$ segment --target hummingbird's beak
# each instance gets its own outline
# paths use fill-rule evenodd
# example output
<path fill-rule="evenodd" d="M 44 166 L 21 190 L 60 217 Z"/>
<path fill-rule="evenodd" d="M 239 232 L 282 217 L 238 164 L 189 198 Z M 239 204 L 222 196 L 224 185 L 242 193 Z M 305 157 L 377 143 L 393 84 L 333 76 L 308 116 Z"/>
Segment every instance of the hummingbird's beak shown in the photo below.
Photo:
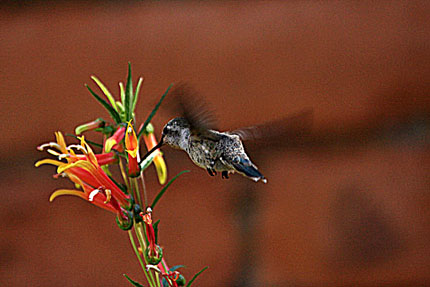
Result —
<path fill-rule="evenodd" d="M 160 148 L 161 148 L 161 147 L 164 143 L 163 138 L 164 140 L 164 136 L 163 134 L 160 140 L 157 145 L 153 147 L 149 152 L 148 150 L 148 153 L 143 156 L 139 163 L 140 164 L 150 155 L 156 150 Z"/>

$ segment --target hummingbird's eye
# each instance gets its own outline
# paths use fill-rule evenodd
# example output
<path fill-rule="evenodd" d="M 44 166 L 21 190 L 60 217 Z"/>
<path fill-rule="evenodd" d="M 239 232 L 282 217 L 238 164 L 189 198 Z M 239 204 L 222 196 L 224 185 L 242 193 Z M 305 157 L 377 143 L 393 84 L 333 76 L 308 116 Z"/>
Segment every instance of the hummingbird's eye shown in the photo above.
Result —
<path fill-rule="evenodd" d="M 167 134 L 169 130 L 168 126 L 165 126 L 163 130 L 163 134 Z"/>

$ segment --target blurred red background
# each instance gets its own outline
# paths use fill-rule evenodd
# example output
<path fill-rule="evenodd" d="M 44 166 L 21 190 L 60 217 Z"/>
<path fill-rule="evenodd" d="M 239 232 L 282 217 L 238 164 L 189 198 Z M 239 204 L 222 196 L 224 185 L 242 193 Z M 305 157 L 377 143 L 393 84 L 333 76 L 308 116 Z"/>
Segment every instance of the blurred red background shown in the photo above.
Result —
<path fill-rule="evenodd" d="M 273 120 L 311 108 L 314 112 L 313 132 L 304 140 L 287 142 L 276 149 L 270 148 L 250 155 L 269 180 L 268 185 L 258 184 L 236 175 L 227 180 L 210 176 L 193 165 L 184 152 L 164 149 L 170 177 L 184 169 L 192 170 L 178 180 L 162 200 L 155 216 L 160 220 L 160 237 L 169 265 L 185 264 L 184 274 L 189 279 L 204 266 L 210 267 L 194 284 L 201 286 L 423 286 L 430 283 L 430 145 L 430 40 L 429 1 L 371 1 L 323 2 L 309 1 L 269 2 L 200 2 L 129 3 L 97 2 L 89 3 L 22 2 L 1 3 L 0 18 L 0 98 L 1 102 L 0 171 L 1 195 L 0 286 L 129 286 L 122 273 L 142 282 L 144 278 L 128 241 L 127 234 L 116 227 L 113 215 L 74 197 L 63 197 L 49 204 L 49 193 L 67 183 L 51 179 L 54 167 L 34 168 L 34 163 L 45 155 L 36 151 L 37 145 L 54 139 L 54 131 L 73 132 L 75 126 L 100 116 L 108 117 L 83 86 L 94 73 L 117 95 L 119 80 L 125 80 L 127 62 L 131 61 L 135 79 L 142 75 L 145 81 L 138 108 L 138 121 L 144 120 L 160 96 L 171 82 L 186 80 L 193 84 L 213 107 L 224 130 Z M 148 186 L 153 197 L 160 188 L 152 168 L 147 173 Z M 171 115 L 159 113 L 153 122 L 158 132 Z"/>

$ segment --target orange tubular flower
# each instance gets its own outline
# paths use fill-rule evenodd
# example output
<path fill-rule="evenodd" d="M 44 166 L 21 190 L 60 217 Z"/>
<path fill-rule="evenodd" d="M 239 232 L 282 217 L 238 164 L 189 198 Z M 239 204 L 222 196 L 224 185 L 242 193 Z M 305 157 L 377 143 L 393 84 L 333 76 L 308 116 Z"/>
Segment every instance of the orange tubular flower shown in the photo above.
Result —
<path fill-rule="evenodd" d="M 146 211 L 146 213 L 141 212 L 140 215 L 142 218 L 146 228 L 146 232 L 149 244 L 146 249 L 144 255 L 147 262 L 152 265 L 156 265 L 160 263 L 163 257 L 163 251 L 161 247 L 156 244 L 155 239 L 155 233 L 152 222 L 152 210 L 149 206 Z"/>
<path fill-rule="evenodd" d="M 167 170 L 166 165 L 161 152 L 159 149 L 158 149 L 153 152 L 156 153 L 156 154 L 153 160 L 157 173 L 159 181 L 161 185 L 165 184 L 167 177 Z M 154 129 L 151 123 L 149 123 L 146 128 L 143 134 L 144 141 L 148 151 L 150 150 L 157 145 L 157 141 L 154 134 Z"/>
<path fill-rule="evenodd" d="M 106 174 L 100 166 L 109 162 L 108 159 L 111 153 L 96 155 L 82 137 L 80 144 L 66 146 L 63 136 L 60 131 L 56 133 L 57 143 L 53 142 L 39 146 L 38 149 L 42 151 L 45 147 L 49 147 L 47 152 L 57 156 L 61 160 L 45 159 L 36 162 L 35 167 L 45 164 L 51 164 L 57 166 L 57 173 L 56 177 L 62 176 L 67 177 L 79 187 L 83 190 L 65 189 L 56 190 L 50 197 L 51 202 L 57 197 L 63 195 L 72 195 L 77 196 L 92 203 L 97 206 L 118 214 L 120 219 L 127 219 L 126 213 L 124 208 L 128 206 L 130 197 L 123 192 Z M 83 153 L 83 154 L 76 155 L 74 149 Z M 59 161 L 64 159 L 68 162 Z"/>
<path fill-rule="evenodd" d="M 128 155 L 128 173 L 130 177 L 136 177 L 140 175 L 140 167 L 138 161 L 138 147 L 139 149 L 138 140 L 136 134 L 132 125 L 131 124 L 131 120 L 128 124 L 126 131 L 125 138 L 125 143 L 126 151 Z"/>
<path fill-rule="evenodd" d="M 103 119 L 99 118 L 95 120 L 94 121 L 83 124 L 77 127 L 76 126 L 75 133 L 76 135 L 80 135 L 83 132 L 90 131 L 100 127 L 102 127 L 105 125 L 105 121 Z"/>
<path fill-rule="evenodd" d="M 112 136 L 107 139 L 104 145 L 104 150 L 107 154 L 108 153 L 113 149 L 114 149 L 121 152 L 122 150 L 122 148 L 120 144 L 125 135 L 125 129 L 127 129 L 123 126 L 120 126 L 115 132 Z"/>

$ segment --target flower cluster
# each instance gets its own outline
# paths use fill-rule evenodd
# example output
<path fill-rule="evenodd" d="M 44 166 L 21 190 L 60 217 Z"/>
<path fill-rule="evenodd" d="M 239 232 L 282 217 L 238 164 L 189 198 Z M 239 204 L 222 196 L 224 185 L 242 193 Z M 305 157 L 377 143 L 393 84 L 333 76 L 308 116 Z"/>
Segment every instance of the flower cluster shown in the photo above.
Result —
<path fill-rule="evenodd" d="M 158 221 L 154 223 L 152 215 L 155 205 L 169 187 L 184 171 L 174 177 L 166 185 L 167 177 L 167 168 L 161 151 L 155 150 L 144 161 L 140 161 L 140 143 L 142 138 L 148 151 L 157 145 L 157 140 L 154 133 L 154 128 L 150 122 L 164 98 L 168 93 L 169 87 L 144 123 L 140 125 L 139 130 L 135 128 L 135 108 L 143 78 L 139 79 L 134 93 L 133 91 L 131 68 L 129 64 L 128 78 L 125 86 L 120 82 L 120 100 L 116 100 L 100 80 L 93 76 L 92 78 L 106 97 L 104 99 L 87 86 L 91 94 L 108 112 L 112 118 L 113 122 L 109 122 L 100 118 L 76 127 L 74 137 L 79 142 L 68 145 L 62 133 L 55 132 L 55 141 L 38 146 L 38 150 L 45 150 L 57 159 L 47 158 L 36 162 L 36 167 L 46 164 L 54 165 L 57 169 L 54 178 L 68 178 L 74 185 L 73 189 L 59 189 L 53 192 L 50 197 L 50 202 L 62 195 L 71 195 L 80 197 L 96 206 L 114 213 L 119 227 L 128 231 L 130 241 L 147 280 L 149 286 L 185 286 L 185 277 L 177 270 L 181 265 L 169 268 L 163 255 L 163 250 L 158 243 Z M 155 167 L 160 185 L 164 186 L 150 205 L 144 178 L 144 172 L 153 163 Z M 83 134 L 91 131 L 102 134 L 104 140 L 99 143 L 88 141 Z M 119 168 L 122 179 L 115 179 L 111 172 L 111 168 Z M 126 276 L 128 281 L 135 286 L 143 286 Z M 205 268 L 194 276 L 188 283 L 189 287 L 194 280 Z"/>

